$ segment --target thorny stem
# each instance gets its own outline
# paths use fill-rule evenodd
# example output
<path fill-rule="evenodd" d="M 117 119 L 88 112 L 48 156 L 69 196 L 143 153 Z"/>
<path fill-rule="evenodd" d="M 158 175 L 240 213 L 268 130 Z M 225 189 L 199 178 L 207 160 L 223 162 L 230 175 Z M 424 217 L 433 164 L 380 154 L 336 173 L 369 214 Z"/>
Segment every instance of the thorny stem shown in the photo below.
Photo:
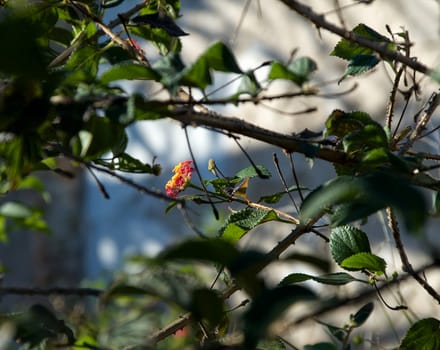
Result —
<path fill-rule="evenodd" d="M 391 130 L 392 124 L 392 120 L 394 113 L 394 108 L 396 100 L 396 95 L 401 77 L 404 70 L 404 66 L 402 66 L 398 71 L 395 77 L 389 100 L 387 107 L 386 116 L 386 123 L 385 125 L 389 128 L 387 129 Z M 394 136 L 398 129 L 396 126 L 396 130 L 394 134 Z"/>
<path fill-rule="evenodd" d="M 417 122 L 415 127 L 407 139 L 404 145 L 400 148 L 399 153 L 401 155 L 405 153 L 411 148 L 414 143 L 420 136 L 426 128 L 427 123 L 428 123 L 436 109 L 440 104 L 440 92 L 438 93 L 434 92 L 427 103 L 426 107 L 423 112 L 422 116 L 420 118 Z"/>
<path fill-rule="evenodd" d="M 389 226 L 392 232 L 396 245 L 397 250 L 398 250 L 403 267 L 403 271 L 408 273 L 440 304 L 440 296 L 425 279 L 421 278 L 414 270 L 410 263 L 404 248 L 403 241 L 402 243 L 400 232 L 395 214 L 391 208 L 387 208 L 387 215 L 389 223 Z"/>

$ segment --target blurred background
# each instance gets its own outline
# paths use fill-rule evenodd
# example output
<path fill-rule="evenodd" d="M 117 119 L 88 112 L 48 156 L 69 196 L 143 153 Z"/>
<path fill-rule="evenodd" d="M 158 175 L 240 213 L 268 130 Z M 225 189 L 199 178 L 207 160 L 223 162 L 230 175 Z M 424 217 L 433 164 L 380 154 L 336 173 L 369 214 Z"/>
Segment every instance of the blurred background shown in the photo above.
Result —
<path fill-rule="evenodd" d="M 110 196 L 109 200 L 104 198 L 91 174 L 85 170 L 70 168 L 75 175 L 73 180 L 53 174 L 40 174 L 52 198 L 45 212 L 52 231 L 51 235 L 14 232 L 7 244 L 0 246 L 0 256 L 7 270 L 1 285 L 30 287 L 77 286 L 84 283 L 108 282 L 115 270 L 125 270 L 124 258 L 132 254 L 153 255 L 169 244 L 194 233 L 182 220 L 177 210 L 165 214 L 167 203 L 148 197 L 108 176 L 97 173 Z M 176 22 L 189 35 L 182 38 L 182 57 L 185 63 L 191 63 L 214 42 L 220 40 L 231 47 L 242 69 L 252 69 L 269 60 L 288 61 L 291 56 L 309 56 L 319 65 L 313 81 L 328 98 L 308 97 L 273 101 L 264 105 L 217 106 L 212 108 L 225 115 L 235 116 L 269 129 L 288 134 L 305 130 L 321 131 L 325 119 L 336 108 L 348 111 L 363 110 L 379 121 L 384 118 L 387 101 L 392 86 L 391 75 L 383 64 L 363 76 L 338 82 L 345 69 L 345 62 L 329 55 L 339 39 L 335 35 L 318 29 L 276 0 L 226 0 L 218 1 L 198 0 L 182 1 L 181 18 Z M 307 4 L 333 22 L 350 29 L 362 22 L 385 35 L 387 24 L 394 33 L 407 29 L 413 44 L 412 55 L 431 67 L 437 67 L 440 57 L 440 2 L 436 0 L 407 1 L 403 0 L 377 0 L 370 3 L 350 0 L 309 0 Z M 128 153 L 149 163 L 154 158 L 164 169 L 159 177 L 135 175 L 130 178 L 149 188 L 163 189 L 176 163 L 191 158 L 181 126 L 173 120 L 139 122 L 131 127 Z M 210 177 L 207 167 L 208 160 L 213 158 L 224 174 L 231 175 L 250 164 L 233 140 L 224 135 L 206 130 L 189 128 L 189 137 L 195 158 L 205 177 Z M 276 174 L 272 154 L 276 153 L 289 183 L 293 183 L 287 159 L 280 150 L 243 137 L 239 142 L 250 154 L 255 163 L 264 165 L 275 175 L 269 180 L 256 180 L 249 185 L 251 196 L 284 190 Z M 375 252 L 390 262 L 389 271 L 400 270 L 400 260 L 384 227 L 384 217 L 378 216 L 371 219 L 365 228 L 376 244 Z M 415 268 L 427 261 L 425 253 L 430 249 L 440 249 L 437 223 L 427 224 L 426 235 L 422 237 L 404 236 L 409 256 Z M 335 175 L 332 167 L 319 161 L 310 162 L 301 155 L 293 155 L 301 184 L 311 189 Z M 289 226 L 270 224 L 252 232 L 242 244 L 266 249 L 290 232 Z M 417 318 L 437 307 L 423 294 L 424 305 L 417 303 L 418 293 L 426 293 L 408 283 L 403 287 L 405 302 L 416 306 Z M 221 224 L 215 220 L 211 211 L 196 207 L 193 219 L 205 233 L 214 235 Z M 406 111 L 408 123 L 437 87 L 427 78 L 422 78 L 420 100 L 412 100 Z M 326 253 L 325 245 L 313 237 L 303 237 L 294 248 L 300 251 Z M 383 313 L 374 313 L 380 320 L 368 320 L 370 333 L 383 336 L 383 320 L 394 317 L 392 312 L 383 308 Z M 123 89 L 153 94 L 157 92 L 159 86 L 132 83 L 123 85 Z M 270 86 L 273 94 L 289 91 L 293 85 L 278 82 Z M 215 87 L 220 87 L 234 79 L 230 74 L 216 74 Z M 234 82 L 215 92 L 213 96 L 227 96 L 236 91 Z M 158 57 L 155 49 L 147 43 L 140 43 L 151 62 Z M 25 297 L 1 297 L 0 307 L 13 302 L 26 303 Z M 325 336 L 322 329 L 306 326 L 308 338 Z M 439 133 L 420 147 L 439 149 Z M 304 271 L 304 266 L 278 266 L 277 274 L 284 274 L 296 269 Z M 392 320 L 399 335 L 407 329 L 408 323 L 403 320 Z M 108 19 L 125 10 L 131 1 L 126 2 L 108 12 Z M 440 289 L 440 277 L 438 271 L 427 277 L 435 288 Z M 290 213 L 295 213 L 290 203 L 285 201 L 283 209 Z M 402 99 L 398 99 L 396 115 L 403 109 Z M 317 110 L 309 113 L 293 114 L 312 108 Z M 438 124 L 440 117 L 438 112 L 431 121 Z M 334 96 L 352 88 L 357 86 L 351 93 Z M 257 76 L 265 77 L 263 68 L 257 71 Z M 267 278 L 276 282 L 274 275 L 268 273 Z"/>

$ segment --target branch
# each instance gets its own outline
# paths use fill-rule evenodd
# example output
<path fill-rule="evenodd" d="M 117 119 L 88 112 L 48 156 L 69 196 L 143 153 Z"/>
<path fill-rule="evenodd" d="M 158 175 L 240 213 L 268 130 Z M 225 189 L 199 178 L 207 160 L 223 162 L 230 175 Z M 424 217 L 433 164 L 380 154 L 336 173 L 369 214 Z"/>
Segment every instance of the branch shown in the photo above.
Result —
<path fill-rule="evenodd" d="M 374 42 L 345 29 L 337 26 L 329 22 L 321 15 L 313 11 L 311 7 L 302 4 L 295 0 L 280 0 L 291 9 L 312 22 L 319 28 L 323 28 L 349 41 L 370 49 L 378 53 L 383 58 L 391 59 L 399 62 L 421 73 L 428 75 L 433 71 L 425 65 L 417 61 L 399 53 L 399 52 L 388 49 L 386 44 Z"/>
<path fill-rule="evenodd" d="M 434 113 L 436 109 L 440 104 L 440 92 L 438 93 L 434 92 L 431 96 L 427 103 L 422 116 L 417 122 L 414 128 L 404 145 L 400 148 L 399 153 L 401 155 L 407 152 L 412 146 L 416 140 L 420 138 L 420 136 L 425 129 L 427 124 L 431 118 Z"/>
<path fill-rule="evenodd" d="M 283 252 L 292 245 L 304 234 L 312 230 L 313 226 L 321 217 L 320 216 L 310 220 L 306 225 L 299 225 L 286 237 L 281 241 L 267 254 L 267 258 L 256 269 L 255 273 L 259 272 L 269 265 L 271 262 L 276 261 Z M 155 344 L 168 337 L 189 324 L 193 319 L 192 313 L 186 313 L 171 323 L 151 335 L 148 339 L 150 343 Z M 233 294 L 240 289 L 240 286 L 235 283 L 233 285 L 221 293 L 223 299 L 228 299 Z"/>
<path fill-rule="evenodd" d="M 38 295 L 47 296 L 56 294 L 57 295 L 62 295 L 67 296 L 74 295 L 84 297 L 90 296 L 93 297 L 99 297 L 104 291 L 99 289 L 89 288 L 64 288 L 60 287 L 48 288 L 39 288 L 17 287 L 0 287 L 0 296 L 5 295 Z"/>
<path fill-rule="evenodd" d="M 289 152 L 294 152 L 301 153 L 307 156 L 311 156 L 334 163 L 341 164 L 348 164 L 354 162 L 345 153 L 334 149 L 321 147 L 318 142 L 312 142 L 308 139 L 302 138 L 292 135 L 288 135 L 275 132 L 257 126 L 235 117 L 226 117 L 209 111 L 199 112 L 185 108 L 177 109 L 167 117 L 182 122 L 183 124 L 197 126 L 204 126 L 216 129 L 225 130 L 237 134 L 249 137 L 281 148 Z M 316 152 L 311 155 L 307 152 L 307 146 L 316 145 Z"/>

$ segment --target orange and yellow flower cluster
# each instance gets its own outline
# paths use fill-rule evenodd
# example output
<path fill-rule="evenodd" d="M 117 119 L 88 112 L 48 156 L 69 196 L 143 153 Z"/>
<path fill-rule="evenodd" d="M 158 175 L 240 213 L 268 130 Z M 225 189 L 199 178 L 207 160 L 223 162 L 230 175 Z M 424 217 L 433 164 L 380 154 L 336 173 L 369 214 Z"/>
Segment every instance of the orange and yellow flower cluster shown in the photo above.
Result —
<path fill-rule="evenodd" d="M 175 166 L 173 170 L 174 174 L 172 178 L 168 181 L 165 187 L 167 196 L 174 198 L 182 191 L 184 190 L 189 183 L 191 179 L 194 169 L 192 166 L 192 161 L 187 160 L 182 162 L 181 162 Z"/>

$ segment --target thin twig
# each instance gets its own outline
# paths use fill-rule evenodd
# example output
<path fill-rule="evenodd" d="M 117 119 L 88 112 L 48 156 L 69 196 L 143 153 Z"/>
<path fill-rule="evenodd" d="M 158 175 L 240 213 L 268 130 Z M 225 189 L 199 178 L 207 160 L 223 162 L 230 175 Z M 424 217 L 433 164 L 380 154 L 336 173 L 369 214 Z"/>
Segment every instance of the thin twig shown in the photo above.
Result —
<path fill-rule="evenodd" d="M 398 250 L 403 267 L 403 271 L 407 272 L 440 304 L 440 296 L 427 281 L 419 276 L 414 270 L 410 263 L 406 253 L 404 247 L 401 237 L 396 217 L 391 208 L 387 208 L 387 213 L 389 225 L 395 241 L 397 250 Z"/>
<path fill-rule="evenodd" d="M 436 109 L 440 104 L 440 93 L 434 92 L 428 101 L 421 117 L 417 122 L 415 127 L 408 137 L 406 143 L 399 149 L 399 156 L 407 152 L 412 146 L 416 140 L 420 138 L 420 136 L 426 128 L 426 126 L 431 118 Z"/>
<path fill-rule="evenodd" d="M 299 208 L 296 203 L 295 200 L 290 192 L 288 188 L 287 183 L 281 170 L 278 159 L 276 153 L 273 153 L 273 158 L 277 172 L 283 185 L 285 191 L 289 198 L 293 204 L 297 213 L 299 213 Z M 298 190 L 299 190 L 299 184 L 295 179 Z"/>
<path fill-rule="evenodd" d="M 318 28 L 323 28 L 351 42 L 353 42 L 377 52 L 381 57 L 397 61 L 421 73 L 428 75 L 433 71 L 425 65 L 411 58 L 401 54 L 399 52 L 388 49 L 387 43 L 378 43 L 358 35 L 351 31 L 346 30 L 331 23 L 326 20 L 325 17 L 313 11 L 311 7 L 302 4 L 295 0 L 279 0 L 291 9 L 312 22 Z"/>
<path fill-rule="evenodd" d="M 206 187 L 202 177 L 197 163 L 194 156 L 189 138 L 188 134 L 187 127 L 185 124 L 183 127 L 187 144 L 188 149 L 191 157 L 193 161 L 194 167 L 198 176 L 201 185 L 207 197 L 209 204 L 210 204 L 214 214 L 216 220 L 219 220 L 219 213 L 209 194 L 209 192 Z"/>

